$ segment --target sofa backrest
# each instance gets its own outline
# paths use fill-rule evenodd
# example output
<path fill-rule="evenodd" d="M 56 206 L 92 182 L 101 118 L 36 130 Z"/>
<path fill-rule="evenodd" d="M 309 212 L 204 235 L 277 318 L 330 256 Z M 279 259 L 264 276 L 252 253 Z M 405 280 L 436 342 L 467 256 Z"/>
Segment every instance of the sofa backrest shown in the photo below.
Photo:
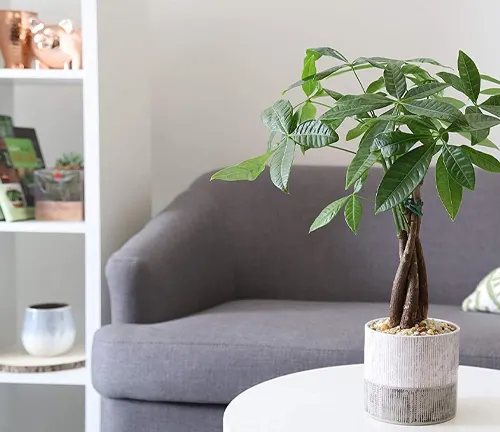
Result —
<path fill-rule="evenodd" d="M 208 182 L 207 175 L 199 179 L 191 186 L 197 189 L 201 188 L 216 201 L 226 227 L 238 298 L 262 298 L 328 301 L 388 301 L 394 276 L 398 263 L 398 249 L 396 233 L 391 212 L 374 216 L 372 202 L 363 200 L 363 215 L 358 236 L 353 236 L 340 215 L 326 227 L 309 235 L 309 225 L 326 205 L 345 195 L 345 167 L 313 167 L 297 166 L 292 170 L 289 195 L 284 194 L 272 185 L 267 172 L 254 182 Z M 431 303 L 458 304 L 471 292 L 482 277 L 495 267 L 500 266 L 500 176 L 478 172 L 476 192 L 464 191 L 464 202 L 456 222 L 451 222 L 436 193 L 432 168 L 423 187 L 424 215 L 421 235 L 428 271 Z M 381 173 L 370 173 L 363 195 L 373 198 Z"/>

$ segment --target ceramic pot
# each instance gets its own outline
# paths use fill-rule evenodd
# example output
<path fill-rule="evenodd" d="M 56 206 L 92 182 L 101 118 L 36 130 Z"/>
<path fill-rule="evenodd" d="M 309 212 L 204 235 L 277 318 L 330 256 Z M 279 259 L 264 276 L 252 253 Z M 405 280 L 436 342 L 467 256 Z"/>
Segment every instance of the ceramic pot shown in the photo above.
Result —
<path fill-rule="evenodd" d="M 456 327 L 456 331 L 439 335 L 411 336 L 394 335 L 375 331 L 369 327 L 373 321 L 366 324 L 365 329 L 364 373 L 365 383 L 365 411 L 374 418 L 385 422 L 406 425 L 427 425 L 445 422 L 455 417 L 457 405 L 457 377 L 459 361 L 459 327 L 452 323 Z"/>
<path fill-rule="evenodd" d="M 30 68 L 32 63 L 33 55 L 31 47 L 32 36 L 30 26 L 30 19 L 34 18 L 38 15 L 34 12 L 13 10 L 0 10 L 0 47 L 4 61 L 4 68 L 14 68 L 19 69 Z"/>
<path fill-rule="evenodd" d="M 31 355 L 38 357 L 51 357 L 61 355 L 69 351 L 74 345 L 76 333 L 75 325 L 70 306 L 66 304 L 56 303 L 47 303 L 30 306 L 26 309 L 22 334 L 22 343 L 26 351 Z"/>

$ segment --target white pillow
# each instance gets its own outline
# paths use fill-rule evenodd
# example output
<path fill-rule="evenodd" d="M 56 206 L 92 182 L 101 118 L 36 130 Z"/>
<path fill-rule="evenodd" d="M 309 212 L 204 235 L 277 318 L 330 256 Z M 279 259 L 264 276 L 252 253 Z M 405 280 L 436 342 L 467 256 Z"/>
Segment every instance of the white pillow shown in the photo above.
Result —
<path fill-rule="evenodd" d="M 479 284 L 474 292 L 463 301 L 462 308 L 465 311 L 478 311 L 485 312 L 500 313 L 500 268 L 497 268 L 487 275 Z"/>

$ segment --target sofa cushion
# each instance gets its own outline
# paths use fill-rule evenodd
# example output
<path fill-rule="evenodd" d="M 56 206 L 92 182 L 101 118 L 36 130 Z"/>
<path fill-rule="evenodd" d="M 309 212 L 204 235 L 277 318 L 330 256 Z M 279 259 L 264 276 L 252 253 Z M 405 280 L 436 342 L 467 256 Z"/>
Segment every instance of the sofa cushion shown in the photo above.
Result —
<path fill-rule="evenodd" d="M 128 324 L 114 324 L 102 328 L 95 336 L 93 351 L 93 381 L 96 388 L 103 396 L 136 400 L 224 404 L 249 387 L 278 376 L 308 369 L 363 362 L 364 323 L 372 319 L 386 316 L 388 306 L 383 303 L 336 303 L 275 300 L 243 300 L 231 302 L 192 316 L 164 323 L 148 325 Z M 461 327 L 461 364 L 500 369 L 500 324 L 498 315 L 463 313 L 458 306 L 432 306 L 431 316 L 453 321 Z"/>

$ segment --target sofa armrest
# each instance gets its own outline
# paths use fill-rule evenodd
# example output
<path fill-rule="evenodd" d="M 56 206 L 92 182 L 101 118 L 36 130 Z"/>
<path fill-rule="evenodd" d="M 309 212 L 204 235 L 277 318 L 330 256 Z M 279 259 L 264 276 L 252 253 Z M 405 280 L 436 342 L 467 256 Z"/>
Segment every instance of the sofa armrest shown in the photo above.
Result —
<path fill-rule="evenodd" d="M 180 196 L 164 211 L 154 218 L 136 235 L 111 257 L 105 269 L 110 292 L 112 322 L 127 323 L 150 323 L 166 321 L 188 315 L 233 299 L 234 289 L 233 276 L 227 243 L 227 234 L 224 229 L 222 216 L 218 210 L 216 200 L 205 193 L 191 189 Z"/>

